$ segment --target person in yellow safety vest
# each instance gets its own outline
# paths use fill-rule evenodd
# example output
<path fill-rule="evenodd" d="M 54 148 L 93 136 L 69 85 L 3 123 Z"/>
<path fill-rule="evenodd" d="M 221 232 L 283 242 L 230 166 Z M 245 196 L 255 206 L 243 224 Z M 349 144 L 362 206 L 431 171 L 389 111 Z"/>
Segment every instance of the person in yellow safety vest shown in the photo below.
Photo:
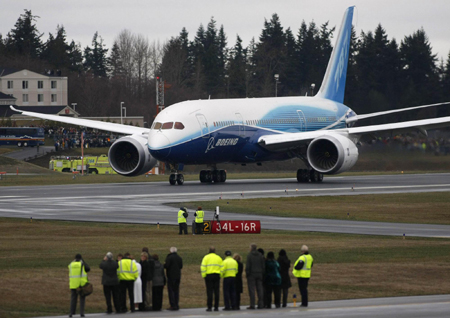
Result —
<path fill-rule="evenodd" d="M 238 310 L 236 303 L 236 296 L 235 279 L 238 272 L 238 262 L 231 257 L 231 251 L 227 250 L 225 253 L 226 258 L 223 261 L 223 267 L 221 272 L 221 276 L 223 279 L 223 281 L 224 306 L 225 306 L 224 310 Z"/>
<path fill-rule="evenodd" d="M 186 208 L 182 206 L 178 212 L 178 219 L 179 231 L 179 235 L 181 235 L 183 231 L 185 233 L 183 234 L 188 234 L 187 229 L 187 221 L 188 213 Z"/>
<path fill-rule="evenodd" d="M 306 307 L 308 306 L 308 293 L 307 289 L 309 280 L 311 276 L 311 271 L 313 264 L 313 257 L 309 253 L 308 246 L 304 245 L 301 248 L 301 254 L 294 265 L 293 274 L 296 278 L 297 276 L 299 288 L 302 300 L 301 306 Z"/>
<path fill-rule="evenodd" d="M 119 281 L 120 293 L 120 313 L 127 313 L 126 300 L 127 289 L 130 301 L 130 308 L 131 312 L 135 312 L 134 299 L 134 281 L 138 278 L 139 274 L 137 267 L 134 261 L 130 257 L 130 253 L 126 252 L 124 256 L 118 263 L 118 267 L 117 272 Z"/>
<path fill-rule="evenodd" d="M 201 274 L 205 281 L 207 292 L 207 311 L 212 311 L 212 307 L 213 293 L 214 295 L 214 311 L 218 311 L 219 302 L 220 294 L 220 276 L 223 266 L 222 262 L 222 258 L 215 253 L 215 247 L 211 246 L 209 249 L 209 253 L 203 259 L 201 265 Z"/>
<path fill-rule="evenodd" d="M 76 254 L 75 259 L 68 265 L 71 294 L 70 312 L 69 317 L 76 314 L 76 309 L 78 294 L 77 288 L 85 285 L 88 281 L 87 273 L 90 269 L 89 265 L 83 261 L 81 254 Z M 80 316 L 84 318 L 85 302 L 85 296 L 80 294 Z"/>
<path fill-rule="evenodd" d="M 204 226 L 203 222 L 204 216 L 204 211 L 201 209 L 203 208 L 199 206 L 197 210 L 194 214 L 195 218 L 195 225 L 196 233 L 199 234 L 203 234 L 203 226 Z M 193 234 L 195 234 L 195 230 L 193 230 Z"/>

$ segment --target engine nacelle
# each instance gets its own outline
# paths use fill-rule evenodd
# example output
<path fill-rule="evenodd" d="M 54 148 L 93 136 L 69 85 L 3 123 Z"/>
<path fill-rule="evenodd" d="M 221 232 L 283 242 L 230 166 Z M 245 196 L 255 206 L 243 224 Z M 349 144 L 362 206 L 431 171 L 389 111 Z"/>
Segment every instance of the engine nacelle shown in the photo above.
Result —
<path fill-rule="evenodd" d="M 325 135 L 315 139 L 311 142 L 307 150 L 307 158 L 310 165 L 319 172 L 325 174 L 336 174 L 347 171 L 352 168 L 357 161 L 359 153 L 357 148 L 354 142 L 345 136 L 337 134 Z"/>
<path fill-rule="evenodd" d="M 152 157 L 147 148 L 147 138 L 140 135 L 133 135 L 121 138 L 114 142 L 112 146 L 110 147 L 108 156 L 111 166 L 118 174 L 126 176 L 136 176 L 144 174 L 154 167 L 158 163 L 156 159 Z"/>

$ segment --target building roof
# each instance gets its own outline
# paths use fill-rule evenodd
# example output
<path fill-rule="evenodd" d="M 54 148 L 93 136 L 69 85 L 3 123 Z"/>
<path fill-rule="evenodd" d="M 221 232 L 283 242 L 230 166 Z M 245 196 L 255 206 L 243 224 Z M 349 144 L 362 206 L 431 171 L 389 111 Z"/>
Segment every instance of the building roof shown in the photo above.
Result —
<path fill-rule="evenodd" d="M 18 99 L 10 95 L 0 92 L 0 100 L 16 100 Z"/>
<path fill-rule="evenodd" d="M 24 70 L 49 77 L 61 77 L 62 75 L 61 71 L 59 70 L 49 70 L 45 69 L 44 71 L 40 72 L 35 71 L 26 69 L 17 69 L 13 68 L 3 67 L 0 66 L 0 77 L 6 76 L 12 74 L 23 71 Z"/>
<path fill-rule="evenodd" d="M 0 65 L 0 77 L 15 73 L 20 71 L 20 69 L 11 68 L 5 67 L 1 67 Z"/>

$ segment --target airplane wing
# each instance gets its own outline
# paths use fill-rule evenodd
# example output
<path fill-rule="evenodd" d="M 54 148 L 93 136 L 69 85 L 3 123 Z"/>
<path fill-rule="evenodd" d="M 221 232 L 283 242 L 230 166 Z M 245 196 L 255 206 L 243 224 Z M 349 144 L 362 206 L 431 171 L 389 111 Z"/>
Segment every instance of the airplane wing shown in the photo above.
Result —
<path fill-rule="evenodd" d="M 112 132 L 131 135 L 136 134 L 148 134 L 149 130 L 148 128 L 144 128 L 114 123 L 106 122 L 84 119 L 54 115 L 50 115 L 33 112 L 18 110 L 11 106 L 9 107 L 13 110 L 27 116 L 39 118 L 81 126 Z"/>
<path fill-rule="evenodd" d="M 392 110 L 386 111 L 378 112 L 367 114 L 357 115 L 347 118 L 346 121 L 347 124 L 363 119 L 371 118 L 388 114 L 400 112 L 407 111 L 424 108 L 432 107 L 437 106 L 446 105 L 450 104 L 450 102 L 442 102 L 444 103 L 439 103 L 426 105 L 410 107 L 406 108 Z"/>
<path fill-rule="evenodd" d="M 427 129 L 436 129 L 450 126 L 450 116 L 448 117 L 444 117 L 431 119 L 427 119 L 387 124 L 350 128 L 331 130 L 321 130 L 310 132 L 289 133 L 272 135 L 263 135 L 258 139 L 258 143 L 265 148 L 271 151 L 283 151 L 294 148 L 302 147 L 314 139 L 326 135 L 340 134 L 345 135 L 349 138 L 359 139 L 362 135 L 391 134 L 395 134 L 413 131 L 417 131 L 427 136 Z"/>

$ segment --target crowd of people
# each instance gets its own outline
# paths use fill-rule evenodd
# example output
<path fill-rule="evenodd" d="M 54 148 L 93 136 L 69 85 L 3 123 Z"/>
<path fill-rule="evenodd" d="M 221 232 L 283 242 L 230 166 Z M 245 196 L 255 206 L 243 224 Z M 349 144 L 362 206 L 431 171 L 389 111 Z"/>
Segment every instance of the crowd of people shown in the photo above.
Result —
<path fill-rule="evenodd" d="M 399 135 L 391 137 L 379 138 L 373 140 L 367 143 L 368 146 L 378 148 L 382 148 L 389 147 L 398 150 L 414 151 L 426 153 L 432 153 L 436 155 L 446 155 L 450 154 L 450 137 L 443 134 L 442 135 L 433 137 L 430 136 L 426 138 L 420 138 L 417 136 L 403 135 Z"/>
<path fill-rule="evenodd" d="M 103 271 L 102 282 L 106 305 L 106 313 L 123 313 L 139 311 L 162 311 L 164 285 L 167 285 L 170 306 L 166 310 L 179 311 L 179 293 L 183 260 L 179 255 L 176 247 L 171 247 L 163 265 L 160 261 L 157 254 L 150 255 L 148 248 L 144 246 L 140 255 L 140 259 L 136 260 L 130 253 L 120 254 L 114 260 L 114 256 L 111 252 L 107 252 L 99 266 Z M 266 258 L 263 249 L 257 249 L 256 244 L 251 244 L 249 253 L 246 258 L 245 267 L 250 303 L 247 309 L 257 309 L 272 308 L 272 294 L 275 308 L 286 307 L 288 298 L 288 290 L 292 286 L 289 272 L 291 263 L 284 248 L 280 250 L 276 259 L 274 251 L 268 251 Z M 241 295 L 244 291 L 242 278 L 244 271 L 244 266 L 241 255 L 235 253 L 232 257 L 232 252 L 228 250 L 224 252 L 224 259 L 216 253 L 215 247 L 211 246 L 208 254 L 203 257 L 200 267 L 201 275 L 205 282 L 207 298 L 207 311 L 219 311 L 220 285 L 222 279 L 224 311 L 241 309 Z M 83 259 L 78 253 L 68 267 L 71 295 L 70 312 L 69 317 L 75 316 L 78 297 L 80 297 L 80 315 L 84 318 L 85 302 L 85 295 L 79 291 L 88 281 L 88 274 L 90 267 Z M 301 249 L 301 255 L 294 264 L 292 273 L 297 278 L 301 296 L 301 306 L 308 307 L 308 295 L 307 288 L 313 264 L 313 259 L 308 250 L 307 246 L 303 245 Z"/>
<path fill-rule="evenodd" d="M 56 127 L 46 126 L 44 129 L 46 135 L 54 140 L 55 151 L 74 148 L 80 148 L 82 142 L 81 137 L 82 131 L 77 128 Z M 104 132 L 85 129 L 83 139 L 83 145 L 85 148 L 94 147 L 110 147 L 115 140 L 116 140 L 117 136 L 107 134 Z"/>

